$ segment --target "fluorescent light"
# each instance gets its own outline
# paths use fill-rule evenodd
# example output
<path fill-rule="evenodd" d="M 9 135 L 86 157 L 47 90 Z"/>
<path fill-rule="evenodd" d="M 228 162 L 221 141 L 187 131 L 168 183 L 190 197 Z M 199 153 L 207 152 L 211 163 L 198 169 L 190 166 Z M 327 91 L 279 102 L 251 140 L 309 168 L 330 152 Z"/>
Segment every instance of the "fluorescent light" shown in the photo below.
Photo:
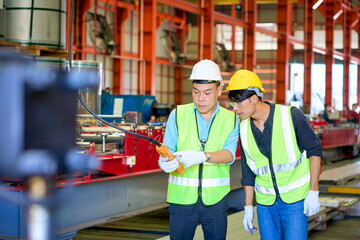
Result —
<path fill-rule="evenodd" d="M 343 12 L 342 8 L 341 10 L 338 11 L 333 17 L 334 20 L 336 20 Z"/>
<path fill-rule="evenodd" d="M 312 6 L 313 10 L 316 10 L 323 1 L 324 0 L 319 0 Z"/>

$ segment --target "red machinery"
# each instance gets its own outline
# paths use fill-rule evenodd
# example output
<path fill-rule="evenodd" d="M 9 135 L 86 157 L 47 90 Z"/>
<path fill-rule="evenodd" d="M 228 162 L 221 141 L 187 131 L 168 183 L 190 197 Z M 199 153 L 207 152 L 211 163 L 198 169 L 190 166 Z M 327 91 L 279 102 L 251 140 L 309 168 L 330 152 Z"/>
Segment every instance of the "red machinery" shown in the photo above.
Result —
<path fill-rule="evenodd" d="M 115 129 L 106 127 L 107 128 L 99 127 L 81 127 L 81 136 L 85 141 L 92 142 L 93 140 L 97 140 L 96 149 L 97 147 L 96 155 L 98 155 L 101 163 L 97 169 L 103 172 L 115 175 L 132 174 L 143 174 L 161 171 L 158 166 L 159 155 L 154 144 L 148 141 L 132 137 L 130 134 L 121 132 Z M 157 126 L 141 125 L 137 126 L 133 125 L 134 126 L 120 126 L 123 128 L 127 128 L 127 130 L 133 131 L 141 135 L 150 137 L 162 143 L 164 135 L 165 128 Z M 101 133 L 107 133 L 106 142 L 116 142 L 119 148 L 117 149 L 108 149 L 104 152 L 103 150 L 101 151 L 103 143 L 99 142 Z M 236 154 L 236 159 L 240 158 L 239 144 L 238 146 L 238 150 Z M 113 147 L 115 145 L 109 145 Z M 105 143 L 107 145 L 110 143 Z"/>
<path fill-rule="evenodd" d="M 109 128 L 89 127 L 82 127 L 82 132 L 81 136 L 86 139 L 90 136 L 94 136 L 94 134 L 99 134 L 100 132 L 107 133 L 110 131 L 116 134 L 117 138 L 110 139 L 109 134 L 106 141 L 107 142 L 115 142 L 116 148 L 108 149 L 105 152 L 100 150 L 96 152 L 100 160 L 100 164 L 97 170 L 114 175 L 131 174 L 136 173 L 143 174 L 156 171 L 161 171 L 158 166 L 159 155 L 155 149 L 156 145 L 151 142 L 136 138 L 127 133 L 120 133 L 118 130 Z M 163 140 L 164 131 L 163 127 L 141 126 L 134 127 L 124 126 L 128 129 L 144 136 L 148 136 L 160 142 Z M 100 149 L 104 143 L 97 143 L 97 149 Z"/>
<path fill-rule="evenodd" d="M 331 126 L 325 121 L 310 121 L 310 124 L 321 140 L 322 146 L 323 149 L 329 148 L 345 146 L 353 145 L 358 143 L 358 126 L 353 123 L 339 123 L 335 125 Z"/>
<path fill-rule="evenodd" d="M 329 124 L 325 121 L 311 121 L 309 122 L 313 129 L 320 139 L 323 151 L 323 157 L 325 160 L 334 161 L 339 160 L 345 158 L 350 158 L 355 156 L 359 153 L 358 146 L 358 138 L 359 132 L 358 125 L 354 123 L 350 122 L 338 122 L 334 124 Z"/>

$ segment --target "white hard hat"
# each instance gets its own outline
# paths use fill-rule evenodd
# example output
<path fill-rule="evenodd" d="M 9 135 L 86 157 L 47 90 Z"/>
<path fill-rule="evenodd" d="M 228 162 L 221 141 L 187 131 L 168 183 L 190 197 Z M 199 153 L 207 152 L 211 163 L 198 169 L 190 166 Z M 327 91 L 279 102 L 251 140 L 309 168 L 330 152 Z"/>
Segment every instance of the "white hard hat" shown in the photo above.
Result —
<path fill-rule="evenodd" d="M 209 83 L 218 82 L 223 80 L 221 75 L 219 66 L 214 62 L 210 60 L 206 59 L 200 61 L 194 65 L 190 78 L 187 80 L 190 80 L 197 83 Z"/>

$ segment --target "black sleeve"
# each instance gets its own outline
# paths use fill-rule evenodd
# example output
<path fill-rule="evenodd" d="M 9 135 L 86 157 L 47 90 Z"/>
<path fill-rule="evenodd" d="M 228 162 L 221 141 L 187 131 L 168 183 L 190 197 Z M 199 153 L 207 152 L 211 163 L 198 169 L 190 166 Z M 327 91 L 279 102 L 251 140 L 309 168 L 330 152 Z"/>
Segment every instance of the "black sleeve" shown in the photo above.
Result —
<path fill-rule="evenodd" d="M 242 170 L 242 177 L 241 182 L 242 186 L 254 186 L 255 184 L 255 175 L 251 170 L 247 164 L 246 161 L 245 155 L 241 145 L 241 139 L 239 139 L 240 143 L 241 162 Z"/>
<path fill-rule="evenodd" d="M 304 150 L 308 151 L 307 152 L 307 157 L 316 156 L 322 156 L 321 146 L 321 142 L 320 140 L 316 135 L 311 128 L 304 115 L 300 110 L 295 107 L 292 107 L 291 110 L 292 119 L 297 141 L 298 146 L 301 152 Z"/>

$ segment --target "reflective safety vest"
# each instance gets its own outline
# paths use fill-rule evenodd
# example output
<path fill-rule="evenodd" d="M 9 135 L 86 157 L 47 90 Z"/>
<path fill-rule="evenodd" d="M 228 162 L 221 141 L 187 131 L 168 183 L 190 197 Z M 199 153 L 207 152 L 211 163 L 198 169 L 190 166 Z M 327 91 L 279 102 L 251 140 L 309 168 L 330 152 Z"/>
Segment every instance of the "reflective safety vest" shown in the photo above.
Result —
<path fill-rule="evenodd" d="M 196 164 L 190 167 L 186 168 L 184 173 L 180 174 L 173 172 L 169 174 L 169 182 L 168 187 L 167 202 L 176 204 L 187 205 L 196 204 L 200 195 L 202 200 L 205 205 L 213 205 L 219 202 L 230 190 L 230 165 L 226 164 L 214 164 L 206 162 L 202 164 Z M 194 103 L 177 106 L 176 113 L 176 118 L 178 134 L 177 151 L 189 150 L 202 151 L 201 142 L 200 144 L 196 115 L 196 111 L 193 111 Z M 205 145 L 204 152 L 212 152 L 220 150 L 223 148 L 228 137 L 235 128 L 236 120 L 236 115 L 232 112 L 224 108 L 220 107 L 220 111 L 215 116 L 211 125 L 207 141 Z"/>
<path fill-rule="evenodd" d="M 280 197 L 285 203 L 293 203 L 304 199 L 310 187 L 310 173 L 309 160 L 306 156 L 306 151 L 300 152 L 297 143 L 291 115 L 291 106 L 275 105 L 274 119 L 273 122 L 271 151 L 272 157 L 272 167 Z M 242 147 L 245 155 L 247 164 L 256 176 L 255 183 L 256 202 L 263 205 L 273 205 L 276 199 L 276 194 L 274 185 L 271 174 L 271 166 L 269 166 L 269 159 L 261 153 L 254 138 L 251 127 L 249 118 L 240 122 L 240 135 Z"/>

